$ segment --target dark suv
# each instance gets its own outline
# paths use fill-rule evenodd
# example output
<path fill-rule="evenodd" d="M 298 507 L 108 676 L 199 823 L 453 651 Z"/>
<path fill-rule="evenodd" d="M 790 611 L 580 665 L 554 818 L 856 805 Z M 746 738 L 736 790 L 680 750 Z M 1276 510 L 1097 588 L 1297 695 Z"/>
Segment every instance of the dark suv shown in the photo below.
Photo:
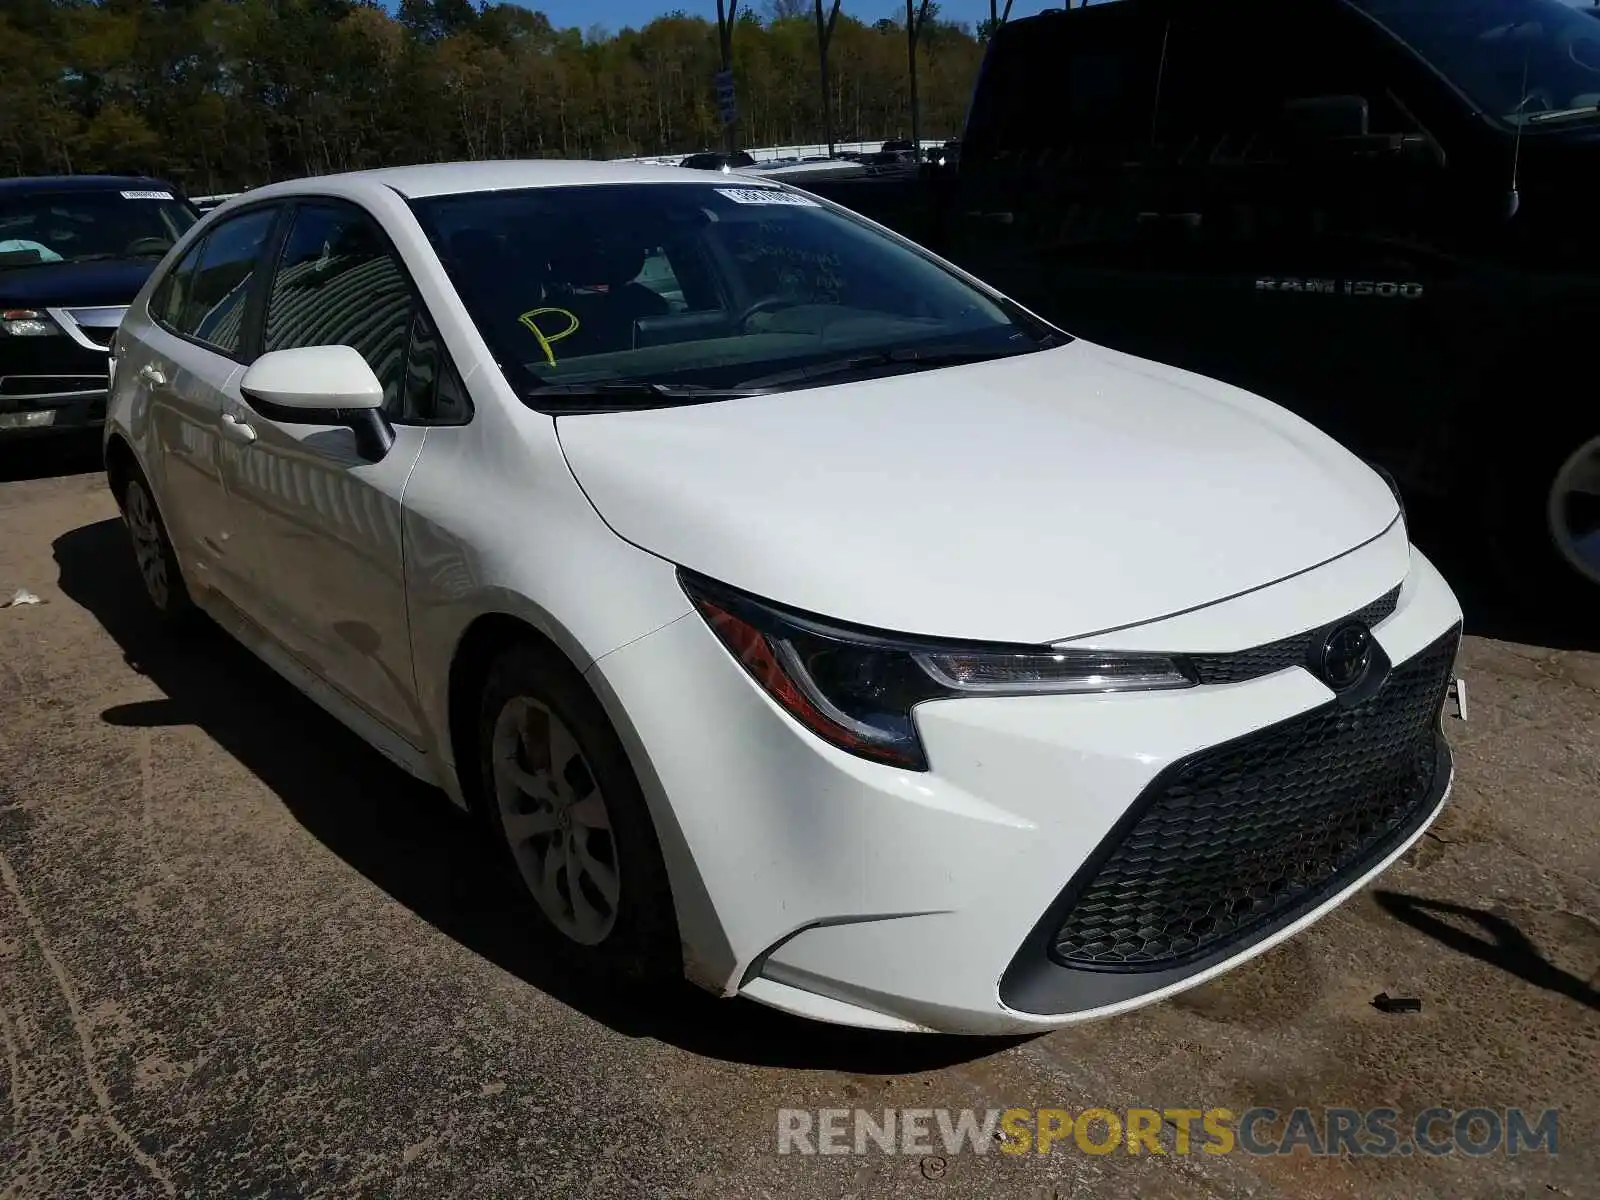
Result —
<path fill-rule="evenodd" d="M 0 443 L 25 433 L 88 427 L 103 421 L 109 374 L 109 346 L 126 307 L 161 258 L 198 217 L 191 205 L 169 183 L 142 177 L 70 176 L 0 180 Z"/>

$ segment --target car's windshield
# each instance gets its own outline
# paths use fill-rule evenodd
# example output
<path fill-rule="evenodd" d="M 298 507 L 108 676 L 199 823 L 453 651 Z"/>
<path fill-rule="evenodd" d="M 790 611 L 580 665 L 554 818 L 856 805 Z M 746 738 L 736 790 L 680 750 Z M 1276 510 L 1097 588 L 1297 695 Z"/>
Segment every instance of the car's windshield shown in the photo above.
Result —
<path fill-rule="evenodd" d="M 1488 114 L 1530 130 L 1561 125 L 1600 112 L 1600 19 L 1561 0 L 1351 0 L 1395 34 Z"/>
<path fill-rule="evenodd" d="M 32 193 L 18 196 L 0 196 L 0 268 L 119 258 L 161 257 L 197 219 L 188 205 L 164 190 L 131 188 L 124 190 L 82 190 Z"/>
<path fill-rule="evenodd" d="M 554 394 L 646 383 L 679 389 L 760 386 L 805 386 L 808 372 L 832 380 L 850 363 L 876 357 L 879 371 L 913 370 L 942 361 L 1000 356 L 1032 350 L 1062 335 L 969 284 L 924 254 L 796 190 L 741 181 L 561 187 L 444 196 L 413 203 L 464 303 L 510 377 L 542 409 Z"/>

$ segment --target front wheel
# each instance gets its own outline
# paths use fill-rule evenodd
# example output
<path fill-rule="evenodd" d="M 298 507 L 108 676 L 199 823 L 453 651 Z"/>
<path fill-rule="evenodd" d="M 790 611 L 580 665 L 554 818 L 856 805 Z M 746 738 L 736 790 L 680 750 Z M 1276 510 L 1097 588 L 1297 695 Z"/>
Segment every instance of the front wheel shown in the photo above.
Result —
<path fill-rule="evenodd" d="M 1558 550 L 1569 566 L 1595 589 L 1595 599 L 1600 601 L 1600 436 L 1596 436 L 1577 448 L 1559 467 L 1547 495 L 1546 513 L 1550 534 Z"/>
<path fill-rule="evenodd" d="M 1504 446 L 1487 461 L 1489 485 L 1483 494 L 1486 521 L 1500 570 L 1510 591 L 1519 594 L 1530 618 L 1552 619 L 1562 626 L 1600 610 L 1600 432 L 1582 420 L 1554 418 L 1543 426 L 1536 442 Z"/>
<path fill-rule="evenodd" d="M 511 648 L 491 668 L 480 711 L 478 746 L 481 790 L 485 811 L 545 924 L 592 966 L 624 977 L 656 979 L 681 972 L 681 953 L 668 882 L 651 816 L 623 747 L 597 699 L 571 665 L 552 652 L 528 643 Z"/>

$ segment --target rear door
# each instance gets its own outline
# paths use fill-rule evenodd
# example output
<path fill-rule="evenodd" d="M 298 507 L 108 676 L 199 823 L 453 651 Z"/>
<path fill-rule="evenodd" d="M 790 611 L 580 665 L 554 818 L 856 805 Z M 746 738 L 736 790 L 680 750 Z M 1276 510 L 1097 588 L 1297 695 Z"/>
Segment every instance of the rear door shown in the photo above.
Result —
<path fill-rule="evenodd" d="M 1139 200 L 1162 50 L 1161 13 L 1151 5 L 1129 1 L 1040 15 L 1001 29 L 991 45 L 968 122 L 957 195 L 949 221 L 950 258 L 1072 332 L 1112 343 L 1144 319 L 1149 302 Z"/>
<path fill-rule="evenodd" d="M 197 583 L 231 596 L 240 590 L 241 570 L 232 509 L 222 480 L 229 460 L 239 449 L 222 417 L 227 403 L 238 401 L 237 384 L 249 352 L 244 338 L 246 318 L 260 279 L 257 270 L 279 215 L 278 206 L 267 205 L 225 219 L 196 243 L 160 282 L 149 303 L 149 318 L 117 367 L 118 386 L 136 389 L 134 411 L 148 411 L 147 467 L 153 471 L 163 517 Z"/>

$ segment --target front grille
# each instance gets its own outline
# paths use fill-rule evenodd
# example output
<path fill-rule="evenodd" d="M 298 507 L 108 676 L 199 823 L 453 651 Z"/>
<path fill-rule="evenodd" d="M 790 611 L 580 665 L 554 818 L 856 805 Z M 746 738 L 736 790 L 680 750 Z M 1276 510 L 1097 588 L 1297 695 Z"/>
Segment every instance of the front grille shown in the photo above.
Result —
<path fill-rule="evenodd" d="M 45 400 L 60 396 L 73 397 L 103 393 L 107 389 L 108 381 L 106 375 L 65 375 L 39 376 L 9 375 L 0 377 L 0 397 Z"/>
<path fill-rule="evenodd" d="M 1439 718 L 1459 638 L 1459 627 L 1395 670 L 1374 697 L 1352 706 L 1333 703 L 1231 743 L 1202 751 L 1162 771 L 1069 887 L 1066 914 L 1051 940 L 1051 956 L 1060 964 L 1083 969 L 1142 971 L 1176 967 L 1245 939 L 1268 923 L 1281 923 L 1310 908 L 1393 848 L 1421 818 L 1433 790 L 1438 759 Z"/>
<path fill-rule="evenodd" d="M 66 330 L 69 336 L 80 337 L 98 349 L 109 350 L 120 321 L 126 310 L 125 306 L 102 306 L 62 310 L 70 325 Z"/>
<path fill-rule="evenodd" d="M 1307 664 L 1315 641 L 1324 630 L 1317 629 L 1234 653 L 1188 656 L 1199 683 L 1205 684 L 1232 684 L 1267 675 L 1289 668 Z M 1374 626 L 1394 613 L 1397 607 L 1400 590 L 1398 586 L 1347 618 Z"/>

